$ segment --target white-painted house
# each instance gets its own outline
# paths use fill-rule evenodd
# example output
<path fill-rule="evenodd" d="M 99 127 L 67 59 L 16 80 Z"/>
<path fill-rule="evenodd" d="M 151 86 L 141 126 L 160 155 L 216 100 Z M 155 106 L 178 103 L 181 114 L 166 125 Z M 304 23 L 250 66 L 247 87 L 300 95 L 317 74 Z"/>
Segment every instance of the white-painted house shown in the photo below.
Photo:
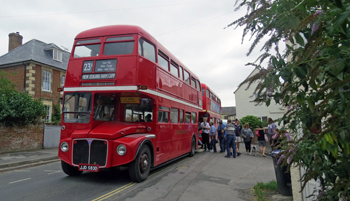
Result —
<path fill-rule="evenodd" d="M 238 119 L 248 115 L 252 115 L 257 117 L 261 119 L 262 121 L 267 122 L 267 118 L 277 119 L 278 118 L 282 117 L 283 115 L 286 111 L 286 109 L 281 107 L 281 105 L 277 105 L 274 101 L 271 101 L 271 103 L 268 108 L 265 104 L 258 105 L 257 106 L 255 102 L 252 101 L 256 98 L 255 97 L 254 91 L 257 85 L 257 83 L 253 83 L 247 90 L 248 83 L 246 83 L 237 88 L 235 92 L 236 110 L 236 114 Z M 255 68 L 246 79 L 247 79 L 261 71 L 257 68 Z"/>

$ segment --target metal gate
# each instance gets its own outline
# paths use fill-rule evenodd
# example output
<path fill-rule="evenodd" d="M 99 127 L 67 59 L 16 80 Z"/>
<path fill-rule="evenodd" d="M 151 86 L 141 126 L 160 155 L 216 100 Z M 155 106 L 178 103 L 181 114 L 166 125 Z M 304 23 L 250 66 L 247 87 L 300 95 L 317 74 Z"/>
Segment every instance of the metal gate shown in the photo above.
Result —
<path fill-rule="evenodd" d="M 59 146 L 60 138 L 60 126 L 55 126 L 45 125 L 44 130 L 44 140 L 43 144 L 44 148 L 52 148 L 57 147 Z"/>

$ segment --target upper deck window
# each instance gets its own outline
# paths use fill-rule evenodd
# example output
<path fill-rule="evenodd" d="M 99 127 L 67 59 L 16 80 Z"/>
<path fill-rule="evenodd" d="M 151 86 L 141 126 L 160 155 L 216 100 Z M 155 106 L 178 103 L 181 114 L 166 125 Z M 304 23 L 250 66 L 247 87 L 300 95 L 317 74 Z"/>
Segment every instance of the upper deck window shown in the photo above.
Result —
<path fill-rule="evenodd" d="M 141 38 L 139 40 L 138 49 L 139 55 L 140 55 L 154 62 L 156 62 L 155 51 L 155 47 L 151 44 Z"/>
<path fill-rule="evenodd" d="M 186 83 L 189 84 L 190 84 L 190 79 L 189 74 L 185 69 L 184 71 L 184 78 Z"/>
<path fill-rule="evenodd" d="M 196 81 L 192 76 L 191 84 L 193 88 L 196 88 Z"/>
<path fill-rule="evenodd" d="M 172 64 L 171 63 L 170 68 L 171 72 L 174 76 L 179 77 L 179 75 L 178 68 Z"/>
<path fill-rule="evenodd" d="M 101 44 L 95 44 L 91 45 L 88 45 L 76 46 L 74 52 L 74 56 L 75 58 L 84 57 L 98 56 L 100 52 Z M 77 43 L 78 45 L 78 42 L 84 42 L 82 41 L 78 41 Z"/>
<path fill-rule="evenodd" d="M 107 43 L 105 44 L 103 54 L 106 55 L 116 55 L 129 54 L 133 53 L 134 45 L 134 41 L 130 42 L 125 42 Z"/>
<path fill-rule="evenodd" d="M 95 43 L 100 42 L 100 39 L 90 39 L 92 40 L 87 40 L 77 41 L 76 43 L 77 45 L 82 44 L 91 43 Z"/>
<path fill-rule="evenodd" d="M 169 61 L 162 57 L 163 56 L 158 55 L 158 61 L 159 65 L 168 71 L 168 65 Z"/>
<path fill-rule="evenodd" d="M 200 86 L 200 84 L 198 80 L 197 81 L 197 90 L 200 91 L 201 91 Z"/>
<path fill-rule="evenodd" d="M 180 77 L 181 80 L 183 80 L 183 69 L 180 65 L 179 69 Z"/>
<path fill-rule="evenodd" d="M 207 88 L 206 93 L 206 97 L 209 98 L 210 94 L 210 92 Z"/>
<path fill-rule="evenodd" d="M 117 37 L 107 38 L 106 41 L 114 41 L 129 40 L 133 40 L 133 36 L 126 36 L 122 37 Z"/>

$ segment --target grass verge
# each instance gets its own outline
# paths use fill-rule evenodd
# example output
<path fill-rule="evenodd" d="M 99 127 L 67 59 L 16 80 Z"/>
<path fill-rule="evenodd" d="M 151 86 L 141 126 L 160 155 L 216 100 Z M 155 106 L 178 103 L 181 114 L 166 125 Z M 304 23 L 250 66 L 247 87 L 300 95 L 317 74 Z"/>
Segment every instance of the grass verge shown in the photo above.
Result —
<path fill-rule="evenodd" d="M 273 191 L 278 192 L 278 188 L 277 183 L 276 181 L 271 181 L 267 183 L 258 182 L 257 185 L 254 186 L 254 192 L 257 198 L 257 201 L 267 201 L 266 196 L 266 192 L 271 191 Z"/>

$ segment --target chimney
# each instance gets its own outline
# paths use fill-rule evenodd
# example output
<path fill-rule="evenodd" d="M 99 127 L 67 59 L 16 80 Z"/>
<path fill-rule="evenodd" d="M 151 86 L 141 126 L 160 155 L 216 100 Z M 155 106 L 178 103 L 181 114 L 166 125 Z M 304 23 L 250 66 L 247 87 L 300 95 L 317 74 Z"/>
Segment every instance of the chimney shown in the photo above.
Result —
<path fill-rule="evenodd" d="M 17 33 L 10 33 L 9 36 L 9 50 L 8 50 L 9 52 L 17 47 L 22 45 L 22 41 L 23 37 L 18 33 L 20 32 L 15 32 Z"/>

